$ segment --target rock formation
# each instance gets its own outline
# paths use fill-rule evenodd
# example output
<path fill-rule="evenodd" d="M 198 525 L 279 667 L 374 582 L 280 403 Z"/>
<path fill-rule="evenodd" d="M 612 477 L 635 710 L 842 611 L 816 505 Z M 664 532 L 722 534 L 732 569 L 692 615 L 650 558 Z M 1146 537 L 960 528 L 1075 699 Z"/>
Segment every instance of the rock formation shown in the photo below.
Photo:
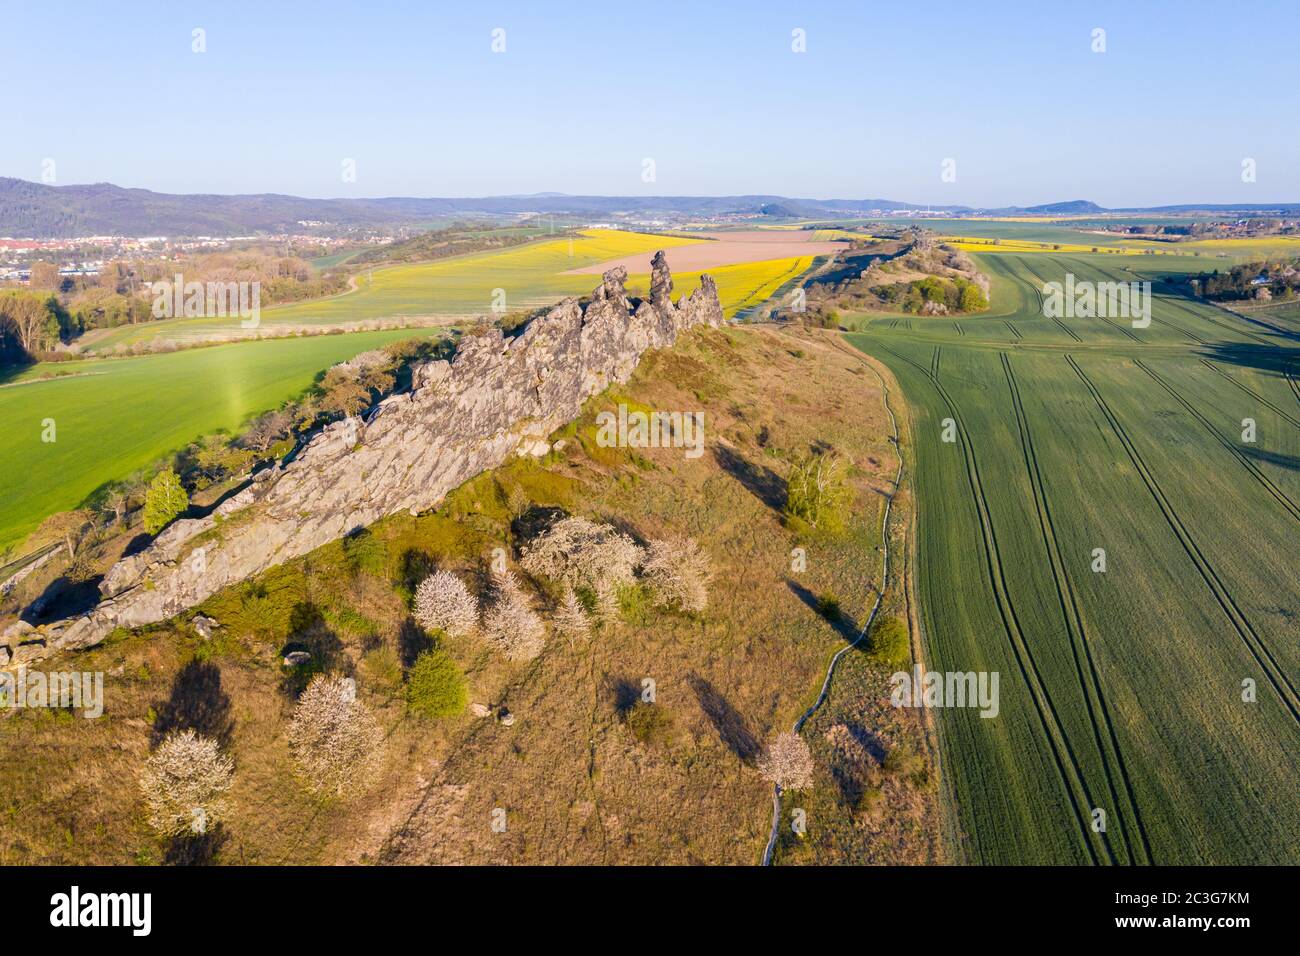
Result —
<path fill-rule="evenodd" d="M 515 454 L 545 454 L 548 434 L 577 417 L 585 400 L 615 382 L 627 381 L 645 350 L 671 346 L 682 331 L 697 325 L 721 326 L 723 317 L 714 280 L 705 274 L 697 291 L 674 304 L 671 299 L 672 281 L 663 252 L 654 256 L 650 300 L 630 300 L 625 291 L 626 269 L 608 271 L 588 303 L 566 299 L 510 340 L 498 329 L 463 337 L 452 361 L 430 361 L 416 369 L 411 390 L 384 399 L 363 418 L 349 418 L 323 428 L 289 461 L 259 472 L 251 483 L 205 518 L 177 520 L 146 549 L 115 563 L 100 585 L 102 600 L 90 613 L 19 635 L 25 661 L 63 650 L 94 646 L 118 626 L 136 627 L 164 620 L 198 604 L 217 591 L 404 509 L 414 514 L 434 508 L 450 490 Z"/>

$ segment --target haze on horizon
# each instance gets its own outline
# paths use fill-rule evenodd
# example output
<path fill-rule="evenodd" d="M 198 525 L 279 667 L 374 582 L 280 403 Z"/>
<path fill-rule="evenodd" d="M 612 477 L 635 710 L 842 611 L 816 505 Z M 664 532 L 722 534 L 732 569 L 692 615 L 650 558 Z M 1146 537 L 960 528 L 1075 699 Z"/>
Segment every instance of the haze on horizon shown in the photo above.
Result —
<path fill-rule="evenodd" d="M 922 204 L 997 207 L 1087 199 L 1111 208 L 1174 204 L 1293 202 L 1300 198 L 1300 133 L 1271 92 L 1294 89 L 1300 69 L 1290 47 L 1300 15 L 1295 3 L 1265 1 L 1238 18 L 1199 0 L 1134 9 L 1110 1 L 1049 10 L 1027 2 L 996 17 L 959 3 L 872 6 L 764 2 L 737 13 L 671 1 L 616 19 L 603 4 L 577 3 L 550 11 L 508 3 L 433 10 L 409 2 L 378 7 L 362 18 L 330 3 L 286 9 L 257 4 L 139 4 L 126 11 L 82 7 L 69 29 L 66 15 L 33 4 L 12 7 L 0 38 L 0 71 L 10 95 L 0 174 L 40 182 L 46 159 L 55 160 L 55 185 L 102 182 L 172 193 L 276 193 L 312 197 L 470 197 L 533 194 L 718 196 L 766 193 L 797 198 L 883 198 Z M 1255 160 L 1256 181 L 1242 182 L 1242 160 Z M 955 160 L 956 180 L 941 180 L 943 160 Z M 1105 29 L 1105 53 L 1093 52 L 1095 28 Z M 355 182 L 340 175 L 344 159 L 355 160 Z M 807 52 L 794 52 L 793 30 L 803 30 Z M 616 20 L 637 22 L 633 34 L 609 27 Z M 195 28 L 203 30 L 204 52 L 193 52 Z M 646 159 L 654 160 L 654 182 L 643 179 Z"/>

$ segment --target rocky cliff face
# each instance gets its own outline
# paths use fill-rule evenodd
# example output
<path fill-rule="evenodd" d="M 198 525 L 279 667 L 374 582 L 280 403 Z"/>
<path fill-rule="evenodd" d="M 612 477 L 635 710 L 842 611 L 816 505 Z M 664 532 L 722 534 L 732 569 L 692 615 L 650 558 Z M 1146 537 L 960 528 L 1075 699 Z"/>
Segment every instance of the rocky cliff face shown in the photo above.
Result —
<path fill-rule="evenodd" d="M 663 252 L 654 257 L 650 300 L 632 301 L 624 293 L 625 269 L 609 271 L 587 305 L 568 298 L 510 340 L 498 330 L 463 339 L 453 361 L 430 361 L 416 370 L 413 389 L 386 399 L 364 417 L 335 422 L 316 435 L 291 462 L 261 472 L 252 484 L 220 506 L 213 517 L 175 521 L 144 551 L 117 562 L 100 585 L 103 600 L 89 614 L 10 637 L 22 639 L 11 663 L 30 662 L 59 650 L 93 646 L 118 626 L 135 627 L 164 620 L 198 604 L 217 591 L 403 509 L 415 513 L 434 508 L 450 490 L 515 454 L 545 454 L 548 434 L 577 417 L 585 400 L 614 382 L 627 381 L 645 350 L 671 346 L 682 331 L 697 325 L 721 326 L 723 318 L 715 283 L 705 274 L 697 291 L 673 304 L 672 281 Z"/>

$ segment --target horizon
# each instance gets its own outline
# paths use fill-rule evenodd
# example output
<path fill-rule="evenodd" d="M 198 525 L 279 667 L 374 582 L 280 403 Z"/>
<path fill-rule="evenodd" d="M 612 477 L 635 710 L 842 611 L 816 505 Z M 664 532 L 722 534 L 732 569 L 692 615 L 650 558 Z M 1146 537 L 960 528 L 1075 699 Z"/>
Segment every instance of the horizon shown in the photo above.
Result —
<path fill-rule="evenodd" d="M 633 28 L 610 31 L 610 10 L 588 3 L 557 14 L 503 3 L 484 11 L 430 10 L 403 3 L 344 19 L 334 3 L 306 11 L 239 4 L 173 10 L 157 2 L 129 12 L 85 9 L 70 21 L 53 10 L 27 7 L 11 11 L 0 54 L 15 99 L 0 174 L 39 183 L 51 161 L 55 184 L 104 182 L 169 194 L 288 195 L 310 198 L 473 198 L 508 195 L 885 197 L 922 206 L 1027 207 L 1082 195 L 1111 210 L 1185 204 L 1260 203 L 1257 194 L 1300 195 L 1300 130 L 1240 107 L 1241 83 L 1200 84 L 1194 67 L 1212 61 L 1217 76 L 1250 76 L 1250 89 L 1287 89 L 1296 77 L 1288 40 L 1300 14 L 1291 4 L 1267 3 L 1244 20 L 1221 22 L 1220 9 L 1201 3 L 1133 10 L 1116 3 L 1090 4 L 1085 12 L 1023 6 L 997 16 L 949 2 L 925 12 L 891 8 L 863 11 L 764 3 L 738 22 L 729 12 L 667 3 Z M 1135 85 L 1150 75 L 1162 78 L 1157 99 Z M 1192 149 L 1177 148 L 1212 125 L 1214 136 Z M 1254 161 L 1255 180 L 1243 181 L 1242 162 Z M 354 181 L 342 181 L 341 165 L 353 160 Z M 1104 30 L 1104 50 L 1094 52 L 1096 29 Z M 1016 57 L 989 57 L 989 50 L 1016 50 Z M 1197 25 L 1213 14 L 1214 35 Z M 1158 155 L 1147 144 L 1172 144 Z M 940 178 L 947 159 L 954 178 Z"/>
<path fill-rule="evenodd" d="M 575 193 L 552 190 L 488 193 L 474 195 L 390 194 L 371 196 L 338 195 L 322 196 L 266 191 L 227 193 L 207 190 L 179 193 L 166 192 L 146 186 L 130 186 L 108 181 L 47 184 L 17 176 L 0 175 L 0 180 L 11 179 L 31 185 L 58 188 L 82 188 L 106 186 L 130 190 L 142 190 L 160 195 L 181 196 L 218 196 L 230 198 L 275 196 L 324 202 L 358 200 L 371 201 L 394 200 L 448 200 L 455 201 L 547 198 L 668 200 L 673 199 L 727 199 L 756 198 L 822 202 L 863 202 L 875 200 L 925 208 L 927 204 L 909 199 L 881 194 L 870 196 L 833 195 L 829 196 L 794 195 L 771 192 L 719 193 L 667 193 L 657 194 L 613 193 Z M 1217 207 L 1236 209 L 1251 207 L 1286 207 L 1300 205 L 1300 200 L 1247 199 L 1237 203 L 1188 199 L 1170 202 L 1109 206 L 1084 197 L 1046 201 L 1032 204 L 1010 203 L 995 207 L 957 201 L 929 205 L 935 210 L 964 210 L 974 212 L 996 211 L 1002 209 L 1028 211 L 1041 207 L 1074 203 L 1092 203 L 1105 212 L 1149 211 L 1164 208 L 1191 207 L 1208 210 Z M 927 209 L 916 209 L 911 212 L 925 212 Z"/>

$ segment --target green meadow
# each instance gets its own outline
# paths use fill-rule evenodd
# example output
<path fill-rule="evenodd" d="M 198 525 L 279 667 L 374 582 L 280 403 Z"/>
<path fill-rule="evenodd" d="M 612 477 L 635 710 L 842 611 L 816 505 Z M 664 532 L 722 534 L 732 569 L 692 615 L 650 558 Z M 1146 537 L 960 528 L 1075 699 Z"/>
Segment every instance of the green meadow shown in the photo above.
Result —
<path fill-rule="evenodd" d="M 929 670 L 999 672 L 1001 712 L 988 720 L 972 709 L 937 709 L 945 785 L 966 860 L 979 863 L 1116 864 L 1300 863 L 1300 595 L 1294 554 L 1300 523 L 1300 335 L 1182 297 L 1162 279 L 1172 268 L 1167 259 L 1105 255 L 976 255 L 994 285 L 990 313 L 952 318 L 859 317 L 850 341 L 889 366 L 910 408 L 909 465 L 919 506 L 916 592 Z M 1155 278 L 1151 325 L 1135 329 L 1128 317 L 1048 319 L 1041 305 L 1043 283 L 1065 278 L 1097 281 Z M 1247 419 L 1254 421 L 1254 441 L 1243 439 Z"/>
<path fill-rule="evenodd" d="M 165 354 L 34 366 L 0 384 L 0 419 L 5 422 L 6 465 L 0 471 L 0 551 L 18 543 L 50 513 L 76 507 L 102 484 L 125 477 L 211 432 L 236 429 L 242 422 L 301 393 L 311 385 L 317 373 L 356 354 L 414 334 L 435 334 L 435 330 L 395 330 L 221 345 Z M 47 419 L 54 421 L 54 442 L 42 441 Z"/>

